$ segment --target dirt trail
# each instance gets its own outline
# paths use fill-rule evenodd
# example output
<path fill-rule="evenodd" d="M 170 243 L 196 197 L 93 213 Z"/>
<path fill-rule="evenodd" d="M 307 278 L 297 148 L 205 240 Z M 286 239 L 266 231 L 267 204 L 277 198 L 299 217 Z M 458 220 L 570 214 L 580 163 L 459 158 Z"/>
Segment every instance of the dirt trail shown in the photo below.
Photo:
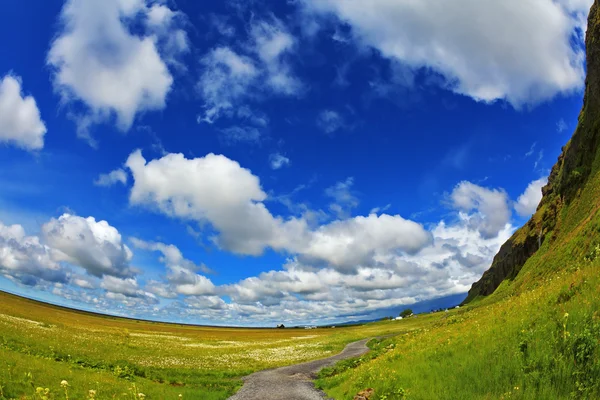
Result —
<path fill-rule="evenodd" d="M 332 365 L 343 359 L 361 356 L 370 350 L 366 345 L 369 338 L 347 345 L 343 351 L 337 355 L 324 359 L 280 368 L 262 371 L 255 373 L 243 378 L 245 385 L 233 396 L 228 400 L 321 400 L 325 398 L 323 393 L 315 389 L 312 381 L 318 371 L 324 367 Z"/>

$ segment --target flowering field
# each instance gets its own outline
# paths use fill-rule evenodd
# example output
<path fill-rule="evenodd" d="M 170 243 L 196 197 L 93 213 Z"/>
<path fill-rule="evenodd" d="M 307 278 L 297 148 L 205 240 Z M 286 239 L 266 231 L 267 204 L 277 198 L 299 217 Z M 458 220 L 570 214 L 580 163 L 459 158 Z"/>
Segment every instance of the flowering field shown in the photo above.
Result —
<path fill-rule="evenodd" d="M 371 324 L 365 326 L 330 329 L 250 329 L 203 327 L 157 323 L 100 316 L 51 306 L 0 292 L 0 399 L 124 398 L 180 398 L 223 399 L 234 393 L 241 384 L 241 377 L 254 371 L 327 357 L 342 350 L 345 344 L 362 338 L 411 330 L 411 323 L 387 322 Z"/>

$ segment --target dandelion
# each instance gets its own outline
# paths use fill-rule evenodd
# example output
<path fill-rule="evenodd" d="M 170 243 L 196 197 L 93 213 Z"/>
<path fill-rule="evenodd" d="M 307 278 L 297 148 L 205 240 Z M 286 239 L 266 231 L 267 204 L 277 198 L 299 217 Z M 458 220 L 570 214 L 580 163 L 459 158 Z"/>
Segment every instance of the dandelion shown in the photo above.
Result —
<path fill-rule="evenodd" d="M 69 385 L 67 381 L 66 380 L 62 380 L 61 383 L 61 387 L 63 387 L 65 394 L 65 400 L 69 400 L 68 391 L 68 387 Z"/>
<path fill-rule="evenodd" d="M 138 393 L 138 397 L 141 399 L 144 399 L 146 397 L 145 394 L 141 393 Z"/>
<path fill-rule="evenodd" d="M 88 391 L 88 397 L 91 399 L 95 399 L 95 398 L 97 391 L 92 389 Z"/>

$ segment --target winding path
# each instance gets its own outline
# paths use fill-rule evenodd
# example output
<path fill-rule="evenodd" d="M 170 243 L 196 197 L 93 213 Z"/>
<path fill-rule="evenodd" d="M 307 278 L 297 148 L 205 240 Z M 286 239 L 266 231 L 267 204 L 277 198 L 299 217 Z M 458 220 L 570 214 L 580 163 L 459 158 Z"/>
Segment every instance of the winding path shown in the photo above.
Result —
<path fill-rule="evenodd" d="M 257 372 L 243 378 L 245 385 L 233 396 L 228 400 L 321 400 L 325 398 L 323 393 L 315 388 L 312 381 L 319 370 L 326 366 L 330 366 L 343 359 L 361 356 L 370 350 L 366 345 L 369 339 L 365 339 L 347 345 L 343 351 L 337 355 L 323 359 L 285 367 Z"/>

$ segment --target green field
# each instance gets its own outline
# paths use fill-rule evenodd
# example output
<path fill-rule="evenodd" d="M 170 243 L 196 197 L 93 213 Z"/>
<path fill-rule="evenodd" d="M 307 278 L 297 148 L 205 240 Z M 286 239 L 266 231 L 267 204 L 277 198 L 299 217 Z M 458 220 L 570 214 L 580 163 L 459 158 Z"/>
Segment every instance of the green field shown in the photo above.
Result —
<path fill-rule="evenodd" d="M 88 398 L 90 390 L 96 390 L 96 399 L 129 398 L 142 392 L 148 399 L 186 398 L 195 399 L 226 399 L 241 386 L 241 377 L 255 371 L 326 357 L 341 351 L 347 343 L 363 338 L 396 333 L 414 329 L 418 319 L 411 323 L 384 322 L 355 327 L 311 329 L 249 329 L 202 327 L 148 322 L 102 316 L 60 308 L 0 292 L 0 399 L 40 399 L 36 388 L 49 389 L 49 398 L 61 399 L 66 397 L 61 382 L 66 379 L 69 399 Z"/>

